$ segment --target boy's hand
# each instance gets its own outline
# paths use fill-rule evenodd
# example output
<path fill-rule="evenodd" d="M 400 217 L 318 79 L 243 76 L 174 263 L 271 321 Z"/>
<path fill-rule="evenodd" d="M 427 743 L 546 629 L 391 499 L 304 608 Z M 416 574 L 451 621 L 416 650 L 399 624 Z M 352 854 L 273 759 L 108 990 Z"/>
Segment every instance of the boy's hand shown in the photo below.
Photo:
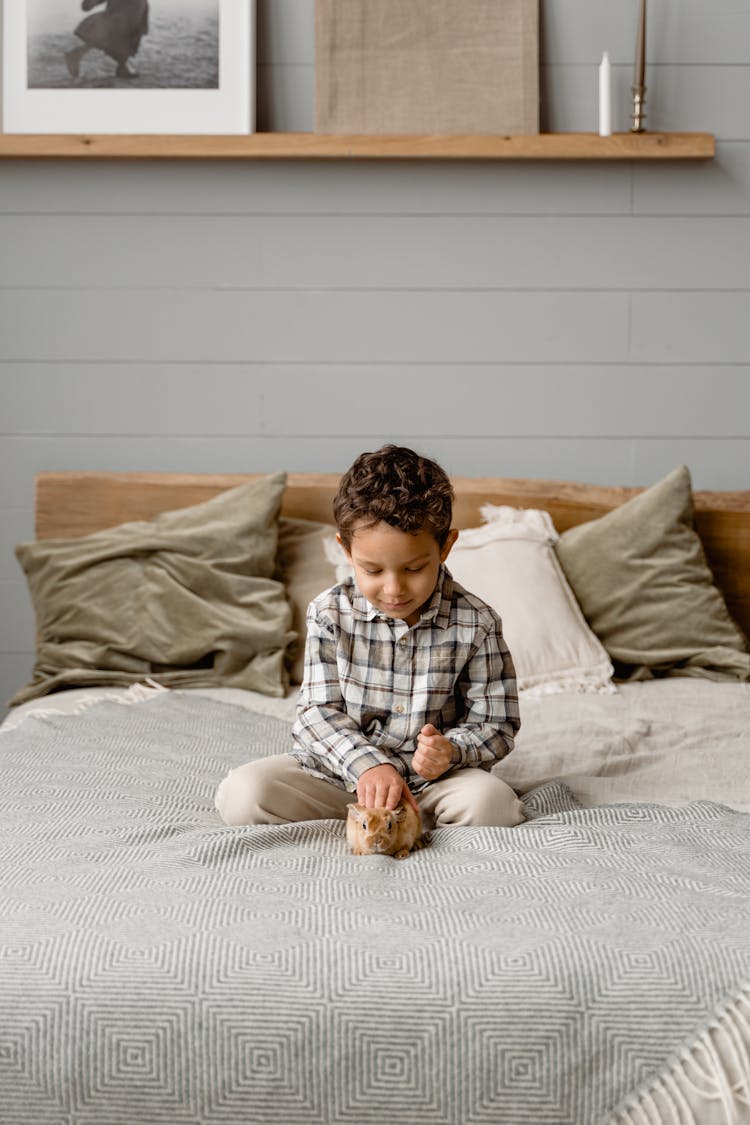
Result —
<path fill-rule="evenodd" d="M 415 810 L 419 811 L 417 803 L 406 782 L 394 767 L 388 764 L 381 764 L 365 771 L 357 782 L 357 802 L 365 808 L 380 808 L 395 809 L 402 799 L 413 806 Z"/>
<path fill-rule="evenodd" d="M 412 768 L 419 774 L 427 780 L 435 780 L 448 770 L 452 764 L 454 751 L 454 746 L 449 740 L 439 733 L 432 724 L 426 724 L 421 730 L 417 740 L 417 748 L 412 761 Z"/>

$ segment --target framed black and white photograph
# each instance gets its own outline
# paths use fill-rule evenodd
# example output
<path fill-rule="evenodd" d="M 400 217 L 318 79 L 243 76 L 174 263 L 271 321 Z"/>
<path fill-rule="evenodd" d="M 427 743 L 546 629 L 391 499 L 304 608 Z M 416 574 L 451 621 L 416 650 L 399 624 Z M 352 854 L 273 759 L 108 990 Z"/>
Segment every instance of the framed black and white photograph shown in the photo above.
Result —
<path fill-rule="evenodd" d="M 255 0 L 5 0 L 3 18 L 3 130 L 8 133 L 124 133 L 241 134 L 255 130 Z"/>

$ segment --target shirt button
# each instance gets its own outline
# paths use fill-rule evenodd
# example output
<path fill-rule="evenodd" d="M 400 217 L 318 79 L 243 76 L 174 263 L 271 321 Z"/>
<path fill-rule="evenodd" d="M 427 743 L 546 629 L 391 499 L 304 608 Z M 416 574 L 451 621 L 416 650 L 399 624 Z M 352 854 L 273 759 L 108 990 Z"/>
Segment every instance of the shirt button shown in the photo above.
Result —
<path fill-rule="evenodd" d="M 404 706 L 400 704 L 397 704 L 395 708 L 396 713 L 401 714 L 404 712 Z"/>
<path fill-rule="evenodd" d="M 407 643 L 407 639 L 404 635 L 404 637 L 401 637 L 399 642 L 401 645 L 405 645 Z"/>

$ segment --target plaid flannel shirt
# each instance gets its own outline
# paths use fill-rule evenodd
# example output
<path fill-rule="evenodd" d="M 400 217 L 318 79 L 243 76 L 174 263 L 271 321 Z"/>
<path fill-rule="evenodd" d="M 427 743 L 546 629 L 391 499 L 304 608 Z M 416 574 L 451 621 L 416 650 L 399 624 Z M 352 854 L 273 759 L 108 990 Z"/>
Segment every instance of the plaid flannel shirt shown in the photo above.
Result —
<path fill-rule="evenodd" d="M 500 618 L 488 605 L 456 583 L 442 565 L 436 588 L 418 623 L 411 628 L 403 621 L 387 617 L 368 602 L 351 579 L 320 594 L 308 607 L 304 681 L 300 690 L 291 752 L 305 769 L 352 792 L 365 770 L 383 763 L 393 764 L 415 793 L 430 783 L 412 770 L 411 764 L 421 727 L 430 722 L 454 744 L 454 766 L 487 769 L 511 751 L 520 722 L 514 664 L 503 638 Z"/>

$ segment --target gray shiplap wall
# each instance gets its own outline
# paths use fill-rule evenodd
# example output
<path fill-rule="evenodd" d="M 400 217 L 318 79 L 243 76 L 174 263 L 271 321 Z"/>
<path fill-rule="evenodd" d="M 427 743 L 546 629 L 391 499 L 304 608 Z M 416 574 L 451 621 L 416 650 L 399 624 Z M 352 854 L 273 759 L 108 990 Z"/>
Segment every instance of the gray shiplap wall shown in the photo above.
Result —
<path fill-rule="evenodd" d="M 702 165 L 234 164 L 2 163 L 0 182 L 0 699 L 25 681 L 31 664 L 34 621 L 12 544 L 32 535 L 33 474 L 44 469 L 297 470 L 341 471 L 357 453 L 391 438 L 413 444 L 442 460 L 451 473 L 573 478 L 602 483 L 648 484 L 684 461 L 699 488 L 750 488 L 750 0 L 650 0 L 648 120 L 652 129 L 712 131 L 718 138 L 718 158 Z M 626 129 L 636 6 L 587 0 L 542 0 L 542 126 L 546 131 L 596 129 L 596 70 L 603 48 L 615 65 L 615 129 Z M 259 0 L 258 125 L 265 130 L 307 130 L 313 128 L 313 0 Z"/>

